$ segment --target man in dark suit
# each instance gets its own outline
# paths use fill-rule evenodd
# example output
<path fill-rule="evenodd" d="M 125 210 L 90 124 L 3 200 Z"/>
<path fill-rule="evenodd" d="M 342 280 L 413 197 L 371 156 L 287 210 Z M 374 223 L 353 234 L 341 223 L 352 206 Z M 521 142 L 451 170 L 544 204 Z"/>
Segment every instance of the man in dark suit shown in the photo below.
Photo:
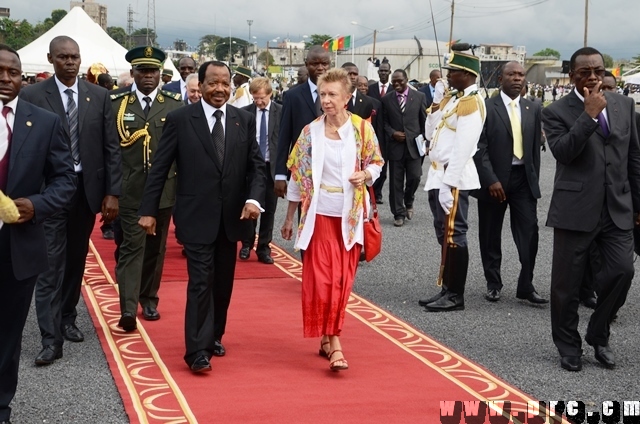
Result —
<path fill-rule="evenodd" d="M 177 237 L 183 244 L 187 258 L 188 280 L 185 325 L 186 352 L 184 359 L 193 372 L 211 371 L 210 355 L 221 356 L 225 354 L 221 339 L 225 331 L 227 312 L 231 297 L 236 261 L 237 241 L 243 239 L 250 230 L 251 220 L 259 217 L 265 194 L 265 164 L 256 141 L 255 115 L 227 104 L 230 95 L 231 72 L 225 63 L 215 61 L 202 64 L 198 73 L 203 98 L 200 103 L 185 106 L 168 114 L 154 163 L 147 180 L 139 213 L 141 226 L 150 234 L 154 234 L 161 195 L 170 168 L 175 160 L 177 167 L 177 197 L 174 215 Z"/>
<path fill-rule="evenodd" d="M 367 95 L 373 99 L 382 102 L 382 99 L 388 92 L 393 91 L 389 79 L 391 75 L 391 66 L 389 62 L 383 62 L 378 69 L 379 82 L 376 82 L 368 86 L 368 90 Z M 378 204 L 383 204 L 382 189 L 387 178 L 388 157 L 387 148 L 387 136 L 381 137 L 376 131 L 381 152 L 385 162 L 379 177 L 373 184 L 374 193 Z M 380 122 L 380 126 L 384 129 L 383 115 L 381 114 L 377 117 Z"/>
<path fill-rule="evenodd" d="M 38 274 L 47 270 L 49 266 L 43 221 L 64 208 L 73 195 L 76 185 L 76 176 L 73 170 L 73 164 L 62 126 L 58 116 L 17 98 L 21 86 L 21 63 L 16 51 L 5 45 L 0 45 L 0 130 L 0 190 L 12 199 L 21 216 L 15 224 L 3 223 L 0 217 L 0 332 L 2 340 L 0 344 L 0 423 L 9 423 L 11 410 L 9 406 L 16 392 L 22 336 Z"/>
<path fill-rule="evenodd" d="M 90 235 L 95 224 L 96 214 L 102 212 L 102 221 L 109 223 L 117 217 L 122 178 L 120 149 L 108 90 L 77 78 L 81 59 L 78 44 L 67 36 L 54 37 L 50 44 L 48 58 L 53 65 L 55 73 L 54 77 L 35 85 L 25 88 L 19 95 L 25 100 L 57 114 L 61 119 L 78 178 L 77 191 L 64 210 L 48 219 L 45 224 L 49 254 L 50 269 L 39 276 L 35 292 L 36 308 L 42 339 L 43 349 L 36 358 L 36 363 L 42 365 L 50 364 L 62 354 L 63 338 L 75 342 L 83 342 L 84 336 L 75 323 Z"/>
<path fill-rule="evenodd" d="M 351 99 L 347 104 L 347 110 L 356 115 L 366 120 L 371 121 L 371 116 L 373 112 L 373 104 L 372 99 L 365 95 L 364 95 L 357 90 L 359 71 L 356 65 L 350 62 L 345 62 L 341 67 L 347 72 L 352 85 L 352 95 Z"/>
<path fill-rule="evenodd" d="M 259 261 L 266 264 L 273 264 L 274 260 L 271 256 L 270 244 L 272 240 L 275 215 L 277 204 L 277 197 L 274 191 L 274 183 L 278 140 L 282 106 L 272 101 L 272 87 L 269 78 L 257 77 L 250 83 L 249 90 L 254 102 L 243 109 L 256 116 L 256 140 L 266 164 L 264 176 L 266 187 L 264 211 L 261 215 L 258 241 L 256 252 Z M 238 257 L 243 260 L 248 259 L 255 240 L 255 232 L 258 220 L 252 220 L 252 230 L 244 240 Z"/>
<path fill-rule="evenodd" d="M 357 88 L 364 97 L 365 95 L 372 104 L 372 111 L 370 116 L 372 125 L 375 131 L 379 144 L 385 137 L 382 107 L 382 103 L 378 100 L 368 95 L 368 79 L 364 76 L 358 76 L 357 81 Z M 380 194 L 380 199 L 375 198 L 377 203 L 381 203 L 382 198 Z"/>
<path fill-rule="evenodd" d="M 168 83 L 163 86 L 163 90 L 171 92 L 179 93 L 183 99 L 188 99 L 187 93 L 186 78 L 191 74 L 196 72 L 196 63 L 194 59 L 187 56 L 180 59 L 178 63 L 178 70 L 182 79 L 174 81 Z"/>
<path fill-rule="evenodd" d="M 479 234 L 480 251 L 487 285 L 486 300 L 499 301 L 503 285 L 500 272 L 502 257 L 501 247 L 502 227 L 507 206 L 511 209 L 511 230 L 519 255 L 521 267 L 516 294 L 516 298 L 525 299 L 537 304 L 549 302 L 537 294 L 532 282 L 538 246 L 537 199 L 541 197 L 539 186 L 541 131 L 541 107 L 519 96 L 525 81 L 525 69 L 517 62 L 509 62 L 503 66 L 499 80 L 501 86 L 500 95 L 485 100 L 487 115 L 474 159 L 482 188 L 472 193 L 478 200 Z"/>
<path fill-rule="evenodd" d="M 441 74 L 439 70 L 435 69 L 430 72 L 429 76 L 430 80 L 429 83 L 417 90 L 421 92 L 425 95 L 427 107 L 430 107 L 433 102 L 434 96 L 435 94 L 436 84 L 441 77 Z"/>
<path fill-rule="evenodd" d="M 407 73 L 403 70 L 399 69 L 393 73 L 392 78 L 393 91 L 385 95 L 382 99 L 385 131 L 387 138 L 387 151 L 390 167 L 390 194 L 389 198 L 391 211 L 394 216 L 394 226 L 399 227 L 403 226 L 406 219 L 411 220 L 413 216 L 413 205 L 416 191 L 419 185 L 422 172 L 422 157 L 419 153 L 416 145 L 415 138 L 423 134 L 426 120 L 426 100 L 423 94 L 408 87 Z"/>
<path fill-rule="evenodd" d="M 554 187 L 548 215 L 547 225 L 554 228 L 553 261 L 551 283 L 551 315 L 553 340 L 560 353 L 562 368 L 572 371 L 581 371 L 582 342 L 578 329 L 578 294 L 591 244 L 596 242 L 601 260 L 600 268 L 596 278 L 597 306 L 590 319 L 585 338 L 586 342 L 594 347 L 596 359 L 608 368 L 615 367 L 615 357 L 609 345 L 610 323 L 624 302 L 634 274 L 633 257 L 633 241 L 634 213 L 640 212 L 640 149 L 635 119 L 635 106 L 632 100 L 618 94 L 600 91 L 605 71 L 603 56 L 596 50 L 586 46 L 576 51 L 570 59 L 570 76 L 575 86 L 575 90 L 543 109 L 542 116 L 549 146 L 557 161 Z"/>
<path fill-rule="evenodd" d="M 286 164 L 289 154 L 301 133 L 303 128 L 322 114 L 320 103 L 320 98 L 317 88 L 318 77 L 323 74 L 330 68 L 331 63 L 330 54 L 320 46 L 313 46 L 309 49 L 305 62 L 309 76 L 306 83 L 297 85 L 288 90 L 283 102 L 282 114 L 276 159 L 275 180 L 274 189 L 278 197 L 284 197 L 286 192 L 288 171 Z"/>

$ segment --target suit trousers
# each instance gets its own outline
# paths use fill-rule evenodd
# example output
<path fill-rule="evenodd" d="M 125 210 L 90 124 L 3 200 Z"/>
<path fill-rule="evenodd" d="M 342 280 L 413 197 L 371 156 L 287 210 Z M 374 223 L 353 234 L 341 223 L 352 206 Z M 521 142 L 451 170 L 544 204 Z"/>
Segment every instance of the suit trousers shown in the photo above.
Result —
<path fill-rule="evenodd" d="M 506 201 L 500 203 L 496 201 L 478 199 L 479 237 L 479 243 L 484 272 L 488 290 L 502 290 L 503 286 L 500 272 L 502 257 L 501 247 L 503 222 L 507 206 L 510 210 L 511 232 L 518 252 L 521 269 L 518 280 L 517 291 L 517 296 L 524 297 L 535 291 L 532 283 L 539 239 L 537 217 L 537 200 L 531 193 L 526 175 L 525 167 L 521 165 L 512 167 L 510 178 L 504 189 L 506 197 Z"/>
<path fill-rule="evenodd" d="M 160 209 L 156 217 L 156 235 L 147 235 L 145 230 L 138 225 L 139 216 L 136 209 L 120 208 L 119 214 L 123 237 L 122 243 L 119 247 L 119 256 L 116 268 L 116 276 L 119 287 L 121 313 L 129 312 L 137 315 L 138 302 L 143 307 L 151 307 L 156 308 L 158 303 L 158 295 L 166 250 L 166 243 L 172 211 L 172 207 Z"/>
<path fill-rule="evenodd" d="M 12 266 L 9 241 L 10 237 L 9 225 L 4 225 L 0 232 L 0 332 L 1 336 L 0 351 L 0 421 L 9 421 L 11 410 L 9 405 L 14 397 L 17 388 L 22 336 L 23 331 L 29 311 L 36 281 L 36 277 L 20 280 L 15 278 Z"/>
<path fill-rule="evenodd" d="M 384 184 L 387 179 L 388 158 L 386 151 L 386 142 L 382 141 L 381 142 L 379 138 L 379 145 L 382 156 L 385 161 L 380 174 L 376 180 L 373 185 L 374 194 L 376 199 L 383 199 L 382 191 Z"/>
<path fill-rule="evenodd" d="M 601 260 L 600 268 L 595 283 L 596 292 L 598 296 L 596 310 L 592 313 L 588 326 L 586 336 L 590 343 L 607 346 L 610 333 L 609 329 L 611 321 L 625 301 L 634 274 L 633 257 L 633 237 L 632 230 L 623 230 L 617 227 L 612 220 L 605 202 L 598 225 L 592 232 L 581 232 L 554 228 L 554 237 L 551 288 L 551 312 L 552 338 L 561 356 L 582 356 L 581 339 L 578 329 L 578 319 L 579 293 L 583 278 L 586 264 L 590 257 L 589 249 L 595 239 Z"/>
<path fill-rule="evenodd" d="M 406 218 L 406 209 L 413 208 L 416 190 L 417 191 L 422 173 L 422 158 L 412 159 L 405 145 L 405 153 L 403 159 L 399 160 L 389 160 L 390 179 L 389 194 L 390 209 L 395 219 Z"/>
<path fill-rule="evenodd" d="M 183 246 L 187 257 L 188 282 L 187 291 L 187 302 L 185 316 L 185 336 L 186 352 L 184 358 L 188 365 L 192 364 L 196 357 L 203 355 L 210 357 L 214 349 L 214 340 L 221 340 L 225 331 L 227 316 L 227 312 L 230 302 L 233 286 L 236 261 L 237 243 L 229 240 L 226 234 L 222 221 L 216 240 L 210 244 L 197 244 L 185 242 Z"/>
<path fill-rule="evenodd" d="M 467 242 L 468 220 L 467 222 L 469 203 L 469 190 L 458 190 L 458 205 L 455 216 L 454 221 L 453 243 L 458 246 L 463 247 L 467 247 Z M 439 193 L 438 189 L 428 190 L 428 200 L 434 219 L 434 226 L 438 242 L 442 246 L 445 241 L 445 224 L 448 218 L 441 206 L 438 199 Z"/>
<path fill-rule="evenodd" d="M 272 241 L 276 207 L 277 207 L 277 197 L 274 191 L 274 182 L 273 178 L 269 172 L 267 172 L 266 179 L 266 187 L 264 211 L 260 216 L 260 222 L 258 236 L 258 242 L 256 252 L 257 256 L 270 255 L 272 250 L 269 245 Z M 258 220 L 252 220 L 252 230 L 250 234 L 242 243 L 243 247 L 253 247 Z M 267 170 L 270 170 L 270 165 L 267 161 Z"/>

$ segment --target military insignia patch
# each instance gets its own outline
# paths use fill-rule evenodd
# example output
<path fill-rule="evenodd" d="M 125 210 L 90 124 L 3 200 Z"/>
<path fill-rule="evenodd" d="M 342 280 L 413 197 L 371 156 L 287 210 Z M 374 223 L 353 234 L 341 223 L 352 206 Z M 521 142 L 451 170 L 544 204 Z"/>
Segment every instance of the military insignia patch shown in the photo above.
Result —
<path fill-rule="evenodd" d="M 131 104 L 135 103 L 136 98 L 135 96 L 131 96 L 129 99 L 129 104 Z"/>
<path fill-rule="evenodd" d="M 160 103 L 164 103 L 164 96 L 162 94 L 158 94 L 157 97 L 158 102 Z"/>
<path fill-rule="evenodd" d="M 153 53 L 153 51 L 152 47 L 148 46 L 147 46 L 144 51 L 144 56 L 148 58 L 152 57 Z"/>

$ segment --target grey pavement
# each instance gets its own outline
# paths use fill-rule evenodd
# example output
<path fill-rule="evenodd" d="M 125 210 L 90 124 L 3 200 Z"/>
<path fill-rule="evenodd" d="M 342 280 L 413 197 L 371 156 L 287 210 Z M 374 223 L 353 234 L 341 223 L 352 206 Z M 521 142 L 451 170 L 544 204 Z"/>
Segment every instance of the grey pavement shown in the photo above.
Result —
<path fill-rule="evenodd" d="M 636 276 L 626 303 L 612 326 L 611 346 L 616 355 L 617 367 L 613 370 L 604 369 L 593 357 L 593 349 L 584 342 L 583 371 L 579 373 L 566 372 L 560 368 L 558 353 L 551 339 L 549 306 L 534 306 L 514 298 L 519 266 L 516 250 L 510 234 L 508 215 L 503 230 L 503 280 L 505 285 L 500 302 L 490 303 L 483 298 L 486 289 L 478 247 L 476 202 L 471 200 L 469 219 L 470 266 L 465 297 L 466 310 L 448 313 L 429 313 L 417 305 L 417 299 L 436 293 L 435 283 L 439 261 L 440 249 L 435 238 L 426 193 L 422 190 L 426 177 L 426 171 L 416 198 L 414 219 L 401 228 L 394 227 L 386 196 L 380 210 L 383 229 L 383 251 L 374 261 L 360 265 L 354 291 L 499 376 L 507 382 L 537 399 L 545 401 L 578 400 L 585 402 L 589 410 L 599 410 L 603 401 L 640 400 L 640 386 L 637 382 L 640 357 L 640 327 L 637 320 L 640 315 L 640 295 Z M 128 421 L 86 308 L 81 300 L 78 323 L 86 337 L 85 343 L 66 343 L 63 358 L 49 367 L 36 368 L 32 362 L 40 349 L 39 334 L 33 309 L 25 329 L 18 392 L 13 403 L 14 423 L 124 423 Z M 552 243 L 552 229 L 544 227 L 552 185 L 555 161 L 550 153 L 542 153 L 541 188 L 543 197 L 537 206 L 540 226 L 540 245 L 534 283 L 538 293 L 544 297 L 549 298 Z M 280 201 L 276 218 L 274 242 L 292 252 L 293 242 L 282 240 L 278 234 L 284 218 L 285 202 Z M 580 332 L 584 335 L 591 311 L 580 306 Z M 347 358 L 350 343 L 348 325 L 343 332 L 342 342 Z M 436 417 L 425 417 L 426 422 L 438 422 Z"/>

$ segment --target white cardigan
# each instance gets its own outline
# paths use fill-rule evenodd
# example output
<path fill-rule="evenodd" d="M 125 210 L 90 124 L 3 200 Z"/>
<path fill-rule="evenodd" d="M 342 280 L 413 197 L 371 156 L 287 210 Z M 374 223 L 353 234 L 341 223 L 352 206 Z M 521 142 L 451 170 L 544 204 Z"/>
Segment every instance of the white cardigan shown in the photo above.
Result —
<path fill-rule="evenodd" d="M 347 125 L 343 125 L 338 132 L 341 139 L 346 141 L 343 149 L 342 184 L 344 195 L 344 202 L 342 210 L 342 237 L 346 250 L 349 251 L 356 243 L 363 244 L 363 226 L 362 211 L 360 214 L 355 236 L 349 245 L 348 240 L 348 214 L 352 206 L 355 187 L 348 181 L 354 170 L 353 165 L 356 161 L 357 156 L 355 138 L 355 131 L 350 119 Z M 324 120 L 313 121 L 309 126 L 312 143 L 312 176 L 321 176 L 323 172 L 325 152 L 324 134 L 325 130 Z M 303 228 L 297 231 L 295 249 L 307 249 L 315 227 L 315 221 L 321 178 L 313 178 L 313 187 L 314 191 Z M 293 179 L 289 179 L 286 199 L 294 202 L 300 202 L 300 189 Z M 372 185 L 381 173 L 381 166 L 373 164 L 369 164 L 366 169 L 373 179 L 367 185 Z M 370 203 L 368 189 L 365 193 L 365 202 Z"/>

